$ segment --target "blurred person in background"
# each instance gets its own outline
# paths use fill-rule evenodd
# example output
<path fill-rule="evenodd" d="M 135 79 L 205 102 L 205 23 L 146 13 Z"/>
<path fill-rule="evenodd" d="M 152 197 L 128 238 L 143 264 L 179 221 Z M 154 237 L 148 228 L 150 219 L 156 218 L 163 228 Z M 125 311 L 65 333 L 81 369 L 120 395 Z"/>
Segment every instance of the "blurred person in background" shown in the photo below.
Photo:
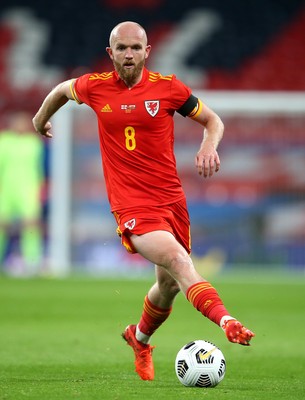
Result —
<path fill-rule="evenodd" d="M 0 264 L 6 267 L 7 273 L 23 276 L 34 275 L 38 272 L 42 261 L 43 249 L 41 222 L 41 213 L 42 209 L 41 194 L 43 182 L 43 142 L 37 136 L 33 130 L 30 113 L 22 111 L 17 111 L 9 115 L 8 127 L 0 132 Z M 14 236 L 18 236 L 19 252 L 8 252 L 10 240 Z"/>
<path fill-rule="evenodd" d="M 128 325 L 122 336 L 134 351 L 136 371 L 142 380 L 154 380 L 154 369 L 152 355 L 153 346 L 149 344 L 152 335 L 170 315 L 176 294 L 182 291 L 189 302 L 206 317 L 223 329 L 229 341 L 247 346 L 254 335 L 228 312 L 214 287 L 196 271 L 191 258 L 190 224 L 184 191 L 177 173 L 173 147 L 174 143 L 173 114 L 177 112 L 203 126 L 203 135 L 195 161 L 198 173 L 207 178 L 219 170 L 220 164 L 217 148 L 225 129 L 219 116 L 193 95 L 191 89 L 172 75 L 165 76 L 148 70 L 144 64 L 151 50 L 144 28 L 135 22 L 127 21 L 116 26 L 111 32 L 107 52 L 114 65 L 114 71 L 88 74 L 60 83 L 48 94 L 33 120 L 35 130 L 45 137 L 52 138 L 50 117 L 70 100 L 86 104 L 94 110 L 98 119 L 100 143 L 104 174 L 111 210 L 118 224 L 117 231 L 125 248 L 132 253 L 138 253 L 155 265 L 156 281 L 145 297 L 141 316 L 138 324 Z"/>

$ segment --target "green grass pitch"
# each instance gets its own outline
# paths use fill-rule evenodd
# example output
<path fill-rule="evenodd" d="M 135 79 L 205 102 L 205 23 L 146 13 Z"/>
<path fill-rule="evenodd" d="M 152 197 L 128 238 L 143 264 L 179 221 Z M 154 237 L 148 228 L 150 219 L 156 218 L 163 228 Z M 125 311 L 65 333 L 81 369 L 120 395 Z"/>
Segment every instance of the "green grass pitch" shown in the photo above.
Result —
<path fill-rule="evenodd" d="M 257 334 L 251 347 L 245 347 L 229 343 L 220 328 L 203 317 L 185 300 L 182 294 L 178 295 L 172 315 L 154 336 L 152 344 L 157 346 L 154 352 L 156 376 L 153 382 L 141 381 L 134 372 L 132 351 L 120 336 L 126 325 L 138 321 L 144 296 L 154 279 L 124 280 L 71 278 L 62 280 L 50 279 L 34 279 L 22 280 L 0 277 L 0 399 L 16 400 L 29 399 L 83 399 L 127 400 L 138 399 L 176 399 L 215 399 L 219 400 L 262 399 L 300 400 L 305 398 L 305 280 L 304 276 L 261 277 L 257 274 L 243 277 L 227 273 L 211 280 L 219 292 L 229 310 Z M 174 370 L 175 355 L 182 345 L 194 339 L 205 339 L 213 342 L 221 348 L 227 360 L 227 371 L 224 379 L 216 388 L 204 389 L 183 387 L 177 379 Z"/>

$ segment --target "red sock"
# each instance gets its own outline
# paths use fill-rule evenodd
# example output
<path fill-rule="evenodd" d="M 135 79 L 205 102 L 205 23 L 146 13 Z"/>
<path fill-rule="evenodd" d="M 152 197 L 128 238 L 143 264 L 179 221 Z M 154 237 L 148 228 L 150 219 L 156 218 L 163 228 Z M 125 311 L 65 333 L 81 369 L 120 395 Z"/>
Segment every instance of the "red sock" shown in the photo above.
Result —
<path fill-rule="evenodd" d="M 163 309 L 158 307 L 151 303 L 147 295 L 144 300 L 143 310 L 141 318 L 138 327 L 141 332 L 150 337 L 159 327 L 169 316 L 172 310 L 172 308 L 167 309 Z"/>
<path fill-rule="evenodd" d="M 205 316 L 215 323 L 219 325 L 222 317 L 225 316 L 229 316 L 229 314 L 222 302 L 216 290 L 210 283 L 205 281 L 206 282 L 199 282 L 189 287 L 186 294 L 187 299 L 193 304 L 193 306 Z"/>

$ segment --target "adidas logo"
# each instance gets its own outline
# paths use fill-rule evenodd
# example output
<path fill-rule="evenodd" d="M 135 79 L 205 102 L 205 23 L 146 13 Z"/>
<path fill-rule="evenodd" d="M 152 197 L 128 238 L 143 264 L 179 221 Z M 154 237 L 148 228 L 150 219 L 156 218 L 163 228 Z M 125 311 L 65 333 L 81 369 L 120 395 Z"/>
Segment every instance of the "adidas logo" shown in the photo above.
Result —
<path fill-rule="evenodd" d="M 101 110 L 101 112 L 112 112 L 112 110 L 110 106 L 108 105 L 110 104 L 106 104 Z"/>

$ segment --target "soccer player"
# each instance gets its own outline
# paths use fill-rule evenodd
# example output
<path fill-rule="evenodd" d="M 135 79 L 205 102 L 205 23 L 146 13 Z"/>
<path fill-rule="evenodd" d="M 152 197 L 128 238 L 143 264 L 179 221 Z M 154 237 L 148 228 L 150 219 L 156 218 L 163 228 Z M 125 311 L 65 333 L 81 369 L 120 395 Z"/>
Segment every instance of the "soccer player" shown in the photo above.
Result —
<path fill-rule="evenodd" d="M 217 147 L 223 135 L 224 127 L 220 117 L 192 93 L 190 89 L 173 75 L 164 76 L 157 72 L 151 72 L 144 66 L 151 50 L 144 28 L 135 22 L 127 21 L 116 25 L 111 32 L 107 52 L 114 65 L 114 71 L 88 74 L 61 83 L 48 94 L 33 120 L 34 128 L 43 136 L 52 138 L 50 117 L 70 99 L 80 104 L 85 103 L 95 111 L 97 117 L 104 174 L 111 210 L 118 224 L 117 231 L 125 248 L 132 253 L 138 253 L 155 265 L 156 281 L 146 295 L 140 321 L 127 327 L 122 336 L 134 351 L 136 371 L 142 380 L 154 380 L 154 371 L 150 338 L 171 313 L 174 300 L 179 291 L 183 292 L 189 302 L 204 315 L 223 329 L 229 341 L 248 346 L 254 334 L 233 317 L 228 312 L 214 287 L 197 272 L 190 256 L 190 225 L 185 196 L 177 172 L 173 149 L 174 137 L 173 116 L 176 111 L 203 126 L 203 138 L 195 160 L 198 173 L 204 177 L 210 177 L 220 169 L 220 162 Z"/>
<path fill-rule="evenodd" d="M 31 122 L 31 114 L 22 111 L 18 111 L 9 116 L 9 127 L 0 133 L 0 264 L 4 262 L 9 236 L 10 229 L 17 223 L 20 234 L 20 251 L 22 258 L 14 265 L 8 265 L 16 270 L 9 272 L 24 275 L 32 275 L 37 273 L 42 259 L 42 235 L 40 223 L 42 206 L 41 201 L 41 189 L 43 182 L 43 143 L 37 136 L 33 130 Z"/>

